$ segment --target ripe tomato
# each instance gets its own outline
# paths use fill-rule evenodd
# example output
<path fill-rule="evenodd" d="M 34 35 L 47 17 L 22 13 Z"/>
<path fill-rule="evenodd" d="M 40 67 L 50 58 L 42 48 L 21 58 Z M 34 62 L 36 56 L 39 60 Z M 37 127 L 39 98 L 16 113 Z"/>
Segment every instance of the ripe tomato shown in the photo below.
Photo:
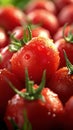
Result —
<path fill-rule="evenodd" d="M 56 6 L 59 11 L 63 9 L 61 8 L 64 8 L 66 5 L 73 4 L 73 0 L 54 0 L 54 2 Z"/>
<path fill-rule="evenodd" d="M 66 103 L 65 106 L 65 122 L 64 120 L 65 124 L 65 129 L 70 130 L 72 130 L 73 128 L 73 121 L 72 123 L 73 119 L 73 97 L 72 95 Z"/>
<path fill-rule="evenodd" d="M 59 26 L 59 23 L 57 18 L 54 14 L 47 11 L 43 9 L 37 9 L 33 11 L 31 11 L 31 12 L 27 14 L 27 18 L 28 22 L 35 24 L 39 24 L 46 29 L 49 30 L 51 35 L 53 35 L 57 30 Z"/>
<path fill-rule="evenodd" d="M 64 105 L 73 94 L 73 66 L 69 60 L 66 54 L 65 49 L 64 51 L 64 55 L 67 67 L 63 67 L 57 70 L 56 72 L 50 81 L 49 85 L 52 91 L 53 91 L 58 94 L 59 97 L 63 104 L 64 102 Z"/>
<path fill-rule="evenodd" d="M 55 42 L 55 44 L 59 52 L 60 59 L 60 63 L 59 68 L 66 66 L 66 64 L 64 56 L 63 50 L 65 50 L 69 59 L 72 64 L 73 64 L 73 44 L 69 42 L 66 42 L 64 38 L 62 38 L 58 40 Z"/>
<path fill-rule="evenodd" d="M 21 26 L 19 25 L 25 24 L 26 20 L 25 14 L 19 9 L 13 6 L 7 6 L 5 7 L 0 7 L 0 26 L 1 26 L 8 31 L 14 30 L 13 29 L 17 26 Z"/>
<path fill-rule="evenodd" d="M 5 46 L 7 47 L 2 48 L 0 52 L 0 69 L 7 68 L 9 70 L 11 70 L 11 65 L 10 60 L 14 52 L 12 52 L 9 50 L 9 46 Z"/>
<path fill-rule="evenodd" d="M 66 23 L 71 24 L 73 23 L 73 19 L 72 21 L 73 17 L 73 4 L 72 4 L 65 6 L 60 12 L 58 16 L 58 19 L 61 26 L 62 26 Z"/>
<path fill-rule="evenodd" d="M 1 101 L 0 106 L 0 119 L 2 119 L 4 115 L 6 108 L 7 103 L 10 98 L 15 94 L 13 90 L 12 90 L 7 82 L 6 83 L 5 77 L 9 79 L 15 86 L 17 88 L 20 90 L 22 89 L 21 85 L 22 87 L 22 84 L 11 71 L 10 73 L 5 67 L 4 69 L 0 69 L 0 103 Z"/>
<path fill-rule="evenodd" d="M 51 38 L 50 32 L 46 29 L 42 27 L 38 26 L 39 27 L 31 27 L 31 33 L 32 37 L 43 36 L 44 37 Z M 14 37 L 20 40 L 21 38 L 22 40 L 25 32 L 28 37 L 28 30 L 23 28 L 24 27 L 18 26 L 20 27 L 16 27 L 12 32 L 13 35 L 14 33 Z"/>
<path fill-rule="evenodd" d="M 26 13 L 29 13 L 34 10 L 37 9 L 44 9 L 54 14 L 56 14 L 56 8 L 54 2 L 50 1 L 30 1 L 24 9 L 25 14 Z"/>
<path fill-rule="evenodd" d="M 60 68 L 60 69 L 56 71 L 55 75 L 53 75 L 52 79 L 50 81 L 49 85 L 48 85 L 52 91 L 53 91 L 58 94 L 58 95 L 60 99 L 63 103 L 64 105 L 66 102 L 70 97 L 71 96 L 73 95 L 73 74 L 70 74 L 68 73 L 69 71 L 67 67 L 62 67 L 64 68 Z"/>
<path fill-rule="evenodd" d="M 14 54 L 13 55 L 11 59 L 12 72 L 16 74 L 19 78 L 20 79 L 23 81 L 25 80 L 25 76 L 24 72 L 27 67 L 28 71 L 30 79 L 31 79 L 38 83 L 40 82 L 42 74 L 44 69 L 46 69 L 47 73 L 46 74 L 47 81 L 46 79 L 47 82 L 50 78 L 55 72 L 58 68 L 59 64 L 60 56 L 59 58 L 59 53 L 55 45 L 51 39 L 48 39 L 44 37 L 42 37 L 38 36 L 40 37 L 35 37 L 31 39 L 27 44 L 26 42 L 26 45 L 22 47 L 19 51 Z"/>
<path fill-rule="evenodd" d="M 41 37 L 51 38 L 51 36 L 50 31 L 42 27 L 35 27 L 37 28 L 32 28 L 32 37 L 43 36 Z"/>
<path fill-rule="evenodd" d="M 42 88 L 42 87 L 44 84 L 37 86 L 39 85 L 35 84 L 31 86 L 30 85 L 29 80 L 28 82 L 28 88 L 31 87 L 31 91 L 32 90 L 31 92 L 29 88 L 28 90 L 27 87 L 21 91 L 18 92 L 21 94 L 17 94 L 10 100 L 9 100 L 6 111 L 4 119 L 7 125 L 8 129 L 9 130 L 13 130 L 13 129 L 12 125 L 8 119 L 9 118 L 13 119 L 14 121 L 17 125 L 19 129 L 22 129 L 23 127 L 24 124 L 25 126 L 25 120 L 26 122 L 24 115 L 24 111 L 26 111 L 28 119 L 31 124 L 32 128 L 32 130 L 39 130 L 43 129 L 42 130 L 46 129 L 47 130 L 53 127 L 55 128 L 56 126 L 58 129 L 58 126 L 61 127 L 59 126 L 62 120 L 64 112 L 63 106 L 61 102 L 58 97 L 58 95 L 54 93 L 48 88 Z M 12 88 L 14 88 L 13 86 Z M 35 94 L 34 92 L 35 90 Z"/>
<path fill-rule="evenodd" d="M 63 34 L 64 26 L 58 28 L 57 32 L 54 34 L 53 38 L 55 42 L 60 39 L 65 37 L 63 36 L 66 35 L 64 36 L 68 36 L 69 32 L 71 31 L 73 34 L 73 29 L 72 25 L 67 25 L 64 32 L 64 35 Z"/>

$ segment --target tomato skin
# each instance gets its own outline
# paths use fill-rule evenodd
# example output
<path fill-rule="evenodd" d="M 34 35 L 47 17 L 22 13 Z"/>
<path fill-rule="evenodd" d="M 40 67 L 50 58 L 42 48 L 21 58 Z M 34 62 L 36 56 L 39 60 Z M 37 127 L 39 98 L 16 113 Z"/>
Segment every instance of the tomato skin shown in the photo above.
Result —
<path fill-rule="evenodd" d="M 51 90 L 58 94 L 58 95 L 60 99 L 63 103 L 64 105 L 70 97 L 71 96 L 73 95 L 73 74 L 71 75 L 68 73 L 69 71 L 67 67 L 63 67 L 63 68 L 58 69 L 55 74 L 50 81 L 49 86 Z"/>
<path fill-rule="evenodd" d="M 24 123 L 24 117 L 23 113 L 25 109 L 26 110 L 28 118 L 28 119 L 30 122 L 32 126 L 32 129 L 35 130 L 45 129 L 47 130 L 51 128 L 53 124 L 54 125 L 55 125 L 56 121 L 60 121 L 59 120 L 61 117 L 64 111 L 63 106 L 58 97 L 58 96 L 49 89 L 48 88 L 44 88 L 42 91 L 42 95 L 44 99 L 44 101 L 43 101 L 40 99 L 35 100 L 31 101 L 29 99 L 29 101 L 24 99 L 18 95 L 15 95 L 8 103 L 7 110 L 6 108 L 6 113 L 4 119 L 8 127 L 8 130 L 13 130 L 9 121 L 7 118 L 9 117 L 13 118 L 19 127 L 21 129 Z M 23 89 L 22 91 L 24 92 L 25 90 Z M 34 85 L 34 87 L 36 86 L 38 85 Z M 52 115 L 54 114 L 57 116 Z M 49 112 L 50 114 L 47 113 Z M 15 102 L 17 103 L 14 103 Z M 57 122 L 58 123 L 60 122 Z"/>
<path fill-rule="evenodd" d="M 73 19 L 72 21 L 73 17 L 73 4 L 69 4 L 71 5 L 68 5 L 61 10 L 58 16 L 58 21 L 59 19 L 60 26 L 62 26 L 66 23 L 71 24 L 73 23 Z"/>
<path fill-rule="evenodd" d="M 66 103 L 65 106 L 65 129 L 72 130 L 73 128 L 73 121 L 72 123 L 73 119 L 73 94 Z"/>
<path fill-rule="evenodd" d="M 4 69 L 0 69 L 0 119 L 2 119 L 4 115 L 6 108 L 7 103 L 10 98 L 12 98 L 12 97 L 15 93 L 10 87 L 5 78 L 5 77 L 9 79 L 7 80 L 9 80 L 14 84 L 17 89 L 21 90 L 22 89 L 21 85 L 22 87 L 22 84 L 16 77 L 13 73 L 9 71 L 5 68 Z"/>
<path fill-rule="evenodd" d="M 31 33 L 32 37 L 43 36 L 44 37 L 51 38 L 50 32 L 46 29 L 42 27 L 38 26 L 39 27 L 31 27 Z M 12 32 L 13 35 L 14 33 L 14 37 L 20 40 L 20 39 L 24 38 L 23 37 L 25 31 L 27 36 L 28 36 L 28 30 L 26 28 L 26 31 L 23 27 L 19 26 L 20 27 L 16 27 Z"/>
<path fill-rule="evenodd" d="M 57 17 L 53 14 L 45 10 L 41 9 L 37 9 L 27 14 L 27 18 L 28 22 L 30 22 L 34 24 L 39 24 L 46 29 L 50 31 L 51 35 L 53 35 L 57 30 L 59 26 L 59 23 Z M 38 16 L 39 16 L 39 17 L 38 18 Z"/>
<path fill-rule="evenodd" d="M 0 69 L 6 68 L 11 71 L 11 65 L 10 60 L 12 56 L 14 53 L 15 52 L 11 52 L 9 49 L 9 46 L 5 46 L 7 47 L 2 48 L 0 52 L 1 56 L 0 59 L 1 57 L 0 62 Z"/>
<path fill-rule="evenodd" d="M 49 31 L 46 29 L 42 27 L 36 27 L 38 28 L 33 28 L 32 31 L 32 37 L 36 37 L 39 36 L 48 38 L 52 38 L 51 37 L 50 31 Z"/>
<path fill-rule="evenodd" d="M 25 14 L 19 9 L 13 6 L 7 6 L 5 7 L 0 7 L 0 26 L 1 26 L 8 31 L 14 30 L 13 29 L 17 26 L 21 26 L 21 25 L 26 23 L 26 21 Z"/>
<path fill-rule="evenodd" d="M 68 35 L 71 30 L 73 34 L 73 28 L 71 28 L 71 25 L 67 25 L 65 29 L 66 30 L 64 30 L 64 26 L 59 27 L 57 31 L 53 37 L 53 38 L 55 42 L 60 39 L 65 37 L 63 36 L 65 35 L 65 36 L 69 36 Z M 63 34 L 63 29 L 64 31 L 64 35 Z"/>
<path fill-rule="evenodd" d="M 58 11 L 63 10 L 61 9 L 68 5 L 71 4 L 73 4 L 73 0 L 54 0 L 54 2 L 58 10 Z"/>
<path fill-rule="evenodd" d="M 2 28 L 0 28 L 0 49 L 4 47 L 9 44 L 9 39 L 7 35 L 5 30 Z"/>
<path fill-rule="evenodd" d="M 68 58 L 73 65 L 73 44 L 65 41 L 63 38 L 60 39 L 55 42 L 55 44 L 59 52 L 60 59 L 60 63 L 59 68 L 66 66 L 66 62 L 64 57 L 64 53 L 63 50 L 65 50 L 67 54 Z"/>
<path fill-rule="evenodd" d="M 54 43 L 53 43 L 48 40 L 51 40 L 43 37 L 36 37 L 34 38 L 33 38 L 23 47 L 16 53 L 12 56 L 11 60 L 12 72 L 16 74 L 19 78 L 20 79 L 24 82 L 25 78 L 24 72 L 27 67 L 29 75 L 29 76 L 32 81 L 33 79 L 36 83 L 40 83 L 44 69 L 46 69 L 46 79 L 47 77 L 46 81 L 46 83 L 55 72 L 58 68 L 59 64 L 59 54 L 57 49 Z"/>
<path fill-rule="evenodd" d="M 36 9 L 43 9 L 48 11 L 54 14 L 56 14 L 56 8 L 54 2 L 50 1 L 32 1 L 30 2 L 29 2 L 24 10 L 25 13 L 30 13 L 30 12 L 35 10 Z"/>

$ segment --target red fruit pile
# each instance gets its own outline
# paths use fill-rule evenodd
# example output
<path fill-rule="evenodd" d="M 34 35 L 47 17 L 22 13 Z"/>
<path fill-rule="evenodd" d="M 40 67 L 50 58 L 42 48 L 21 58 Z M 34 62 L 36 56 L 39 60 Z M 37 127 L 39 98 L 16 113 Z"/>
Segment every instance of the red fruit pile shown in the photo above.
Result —
<path fill-rule="evenodd" d="M 73 130 L 73 72 L 73 29 L 72 25 L 73 21 L 73 0 L 43 0 L 37 1 L 34 0 L 29 2 L 23 10 L 20 9 L 14 6 L 8 6 L 0 7 L 0 130 L 18 130 L 16 129 L 25 130 Z"/>

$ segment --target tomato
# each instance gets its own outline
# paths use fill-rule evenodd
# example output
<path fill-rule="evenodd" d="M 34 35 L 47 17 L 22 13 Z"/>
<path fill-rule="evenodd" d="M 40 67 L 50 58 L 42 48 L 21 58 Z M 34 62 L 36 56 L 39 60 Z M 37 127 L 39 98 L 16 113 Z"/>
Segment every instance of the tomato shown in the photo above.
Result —
<path fill-rule="evenodd" d="M 54 14 L 56 14 L 56 8 L 54 2 L 50 1 L 30 1 L 24 9 L 25 14 L 26 13 L 29 13 L 34 10 L 37 9 L 44 9 Z"/>
<path fill-rule="evenodd" d="M 47 11 L 43 9 L 37 9 L 33 11 L 31 11 L 31 12 L 27 14 L 27 18 L 28 22 L 35 24 L 41 24 L 39 25 L 50 31 L 50 34 L 53 35 L 57 30 L 59 26 L 59 23 L 57 18 L 54 14 Z"/>
<path fill-rule="evenodd" d="M 14 52 L 12 52 L 9 50 L 9 46 L 7 44 L 7 46 L 1 49 L 0 54 L 0 69 L 7 68 L 9 70 L 11 70 L 11 65 L 10 60 Z"/>
<path fill-rule="evenodd" d="M 57 70 L 56 73 L 55 73 L 50 81 L 49 86 L 51 90 L 58 94 L 59 97 L 63 104 L 65 104 L 68 100 L 73 94 L 73 66 L 67 57 L 66 53 L 66 51 L 64 55 L 65 57 L 66 65 L 68 66 L 64 67 L 63 67 Z"/>
<path fill-rule="evenodd" d="M 68 35 L 71 30 L 73 34 L 73 28 L 71 26 L 73 25 L 67 25 L 64 32 L 64 35 L 63 34 L 64 26 L 58 28 L 57 32 L 54 34 L 53 38 L 55 42 L 60 39 L 65 37 L 64 36 L 65 34 L 65 36 L 69 36 Z"/>
<path fill-rule="evenodd" d="M 0 49 L 4 47 L 9 44 L 9 40 L 8 36 L 6 32 L 3 28 L 0 28 Z"/>
<path fill-rule="evenodd" d="M 16 77 L 13 73 L 9 71 L 5 68 L 4 69 L 0 69 L 0 119 L 2 119 L 4 115 L 6 108 L 7 103 L 10 98 L 15 94 L 13 90 L 11 89 L 9 85 L 6 81 L 5 77 L 9 79 L 15 86 L 17 88 L 20 90 L 22 89 L 21 85 L 22 87 L 22 84 Z"/>
<path fill-rule="evenodd" d="M 29 79 L 27 83 L 28 85 L 28 90 L 26 86 L 26 89 L 21 89 L 23 90 L 18 92 L 21 94 L 17 94 L 10 100 L 9 100 L 6 111 L 4 119 L 7 125 L 8 129 L 9 130 L 13 130 L 13 129 L 12 125 L 8 119 L 9 118 L 13 119 L 14 121 L 17 125 L 19 129 L 22 129 L 24 124 L 25 124 L 25 120 L 26 121 L 23 113 L 25 112 L 23 111 L 26 111 L 28 119 L 31 124 L 32 128 L 32 130 L 38 130 L 42 129 L 42 130 L 46 129 L 47 130 L 53 127 L 58 127 L 59 123 L 61 123 L 64 112 L 63 106 L 61 102 L 58 97 L 58 95 L 54 93 L 48 88 L 42 88 L 44 84 L 39 85 L 35 84 L 31 84 L 33 85 L 31 87 L 29 82 L 31 82 Z M 44 80 L 43 78 L 42 81 Z M 34 92 L 35 90 L 35 94 Z"/>
<path fill-rule="evenodd" d="M 64 105 L 66 102 L 69 98 L 69 97 L 73 95 L 73 74 L 71 75 L 67 72 L 69 72 L 68 69 L 69 68 L 64 67 L 62 68 L 61 68 L 58 70 L 57 70 L 55 74 L 50 81 L 49 85 L 48 85 L 52 91 L 53 91 L 58 94 L 58 95 L 60 99 L 63 103 Z"/>
<path fill-rule="evenodd" d="M 73 4 L 71 4 L 66 6 L 60 11 L 60 12 L 58 16 L 58 21 L 59 19 L 60 26 L 64 25 L 65 23 L 72 24 L 73 22 L 72 18 L 73 20 Z"/>
<path fill-rule="evenodd" d="M 51 36 L 50 31 L 42 27 L 35 27 L 37 28 L 32 28 L 32 37 L 43 36 L 41 37 L 51 38 Z"/>
<path fill-rule="evenodd" d="M 72 123 L 73 117 L 73 97 L 72 95 L 66 103 L 65 106 L 65 129 L 72 130 L 73 128 L 73 121 Z"/>
<path fill-rule="evenodd" d="M 33 25 L 31 27 L 31 33 L 32 37 L 43 36 L 44 37 L 51 38 L 50 32 L 46 29 L 42 27 L 38 26 L 36 27 L 32 27 Z M 21 39 L 23 39 L 25 32 L 28 37 L 28 32 L 27 27 L 25 30 L 23 27 L 19 26 L 20 27 L 16 27 L 12 32 L 13 35 L 14 33 L 14 37 L 20 40 Z"/>
<path fill-rule="evenodd" d="M 8 31 L 14 30 L 13 29 L 17 26 L 19 26 L 26 23 L 26 19 L 25 15 L 20 9 L 13 6 L 7 6 L 3 7 L 0 7 L 0 26 L 1 26 Z"/>
<path fill-rule="evenodd" d="M 49 80 L 52 75 L 53 74 L 54 74 L 57 69 L 58 69 L 60 57 L 59 58 L 59 53 L 55 45 L 51 39 L 48 39 L 44 37 L 42 37 L 38 36 L 40 37 L 35 37 L 31 39 L 27 44 L 26 42 L 26 45 L 22 47 L 19 51 L 14 54 L 13 55 L 11 59 L 12 72 L 16 74 L 19 79 L 21 79 L 24 83 L 25 77 L 25 76 L 24 72 L 27 67 L 28 70 L 30 79 L 31 79 L 38 83 L 40 82 L 42 74 L 44 69 L 46 69 L 47 72 L 46 77 L 47 78 L 46 83 Z"/>
<path fill-rule="evenodd" d="M 67 54 L 68 57 L 71 63 L 73 64 L 73 58 L 72 57 L 73 57 L 73 44 L 72 44 L 73 43 L 73 40 L 72 37 L 73 37 L 73 28 L 71 28 L 71 26 L 68 26 L 66 27 L 66 24 L 63 30 L 63 38 L 60 38 L 60 39 L 55 41 L 55 44 L 59 52 L 59 56 L 60 56 L 60 65 L 59 68 L 66 66 L 66 62 L 65 61 L 63 50 L 65 50 Z M 66 28 L 66 29 L 65 29 Z"/>
<path fill-rule="evenodd" d="M 54 2 L 56 6 L 59 11 L 63 9 L 61 8 L 63 8 L 68 5 L 71 4 L 73 4 L 73 0 L 54 0 Z"/>
<path fill-rule="evenodd" d="M 55 44 L 59 52 L 60 59 L 60 63 L 59 68 L 66 66 L 66 64 L 64 56 L 63 50 L 65 50 L 69 59 L 72 64 L 73 64 L 73 44 L 69 42 L 67 42 L 63 39 L 65 38 L 63 38 L 58 40 L 55 42 Z"/>

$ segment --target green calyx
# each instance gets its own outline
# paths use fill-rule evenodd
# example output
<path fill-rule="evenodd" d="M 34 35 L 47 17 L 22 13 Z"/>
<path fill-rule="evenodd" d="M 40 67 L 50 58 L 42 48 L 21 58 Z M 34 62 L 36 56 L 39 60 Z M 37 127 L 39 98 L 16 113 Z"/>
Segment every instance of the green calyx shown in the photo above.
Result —
<path fill-rule="evenodd" d="M 22 39 L 19 40 L 13 36 L 16 34 L 10 34 L 11 42 L 11 44 L 9 46 L 9 50 L 13 52 L 16 52 L 17 51 L 29 41 L 32 39 L 32 34 L 31 29 L 29 24 L 26 28 L 25 30 L 24 28 L 24 34 Z M 27 31 L 27 32 L 26 33 L 26 31 Z M 27 35 L 27 33 L 28 33 L 28 34 Z"/>
<path fill-rule="evenodd" d="M 66 50 L 62 50 L 64 51 L 64 56 L 66 61 L 66 65 L 69 71 L 68 73 L 71 74 L 73 74 L 73 66 L 69 60 L 65 51 Z"/>
<path fill-rule="evenodd" d="M 25 80 L 26 92 L 22 92 L 15 88 L 11 82 L 6 78 L 6 80 L 12 89 L 18 94 L 19 94 L 19 96 L 23 97 L 25 99 L 30 100 L 34 100 L 39 99 L 39 98 L 43 100 L 43 98 L 41 94 L 41 92 L 45 85 L 46 77 L 45 79 L 46 75 L 45 77 L 46 73 L 46 71 L 44 70 L 41 82 L 38 88 L 34 88 L 33 85 L 34 87 L 34 82 L 30 80 L 29 81 L 28 72 L 26 68 L 25 73 L 26 80 L 25 78 Z"/>
<path fill-rule="evenodd" d="M 70 30 L 67 37 L 66 35 L 65 37 L 65 30 L 68 24 L 67 23 L 64 25 L 63 32 L 63 36 L 66 42 L 73 43 L 73 36 L 72 29 L 72 25 Z"/>

